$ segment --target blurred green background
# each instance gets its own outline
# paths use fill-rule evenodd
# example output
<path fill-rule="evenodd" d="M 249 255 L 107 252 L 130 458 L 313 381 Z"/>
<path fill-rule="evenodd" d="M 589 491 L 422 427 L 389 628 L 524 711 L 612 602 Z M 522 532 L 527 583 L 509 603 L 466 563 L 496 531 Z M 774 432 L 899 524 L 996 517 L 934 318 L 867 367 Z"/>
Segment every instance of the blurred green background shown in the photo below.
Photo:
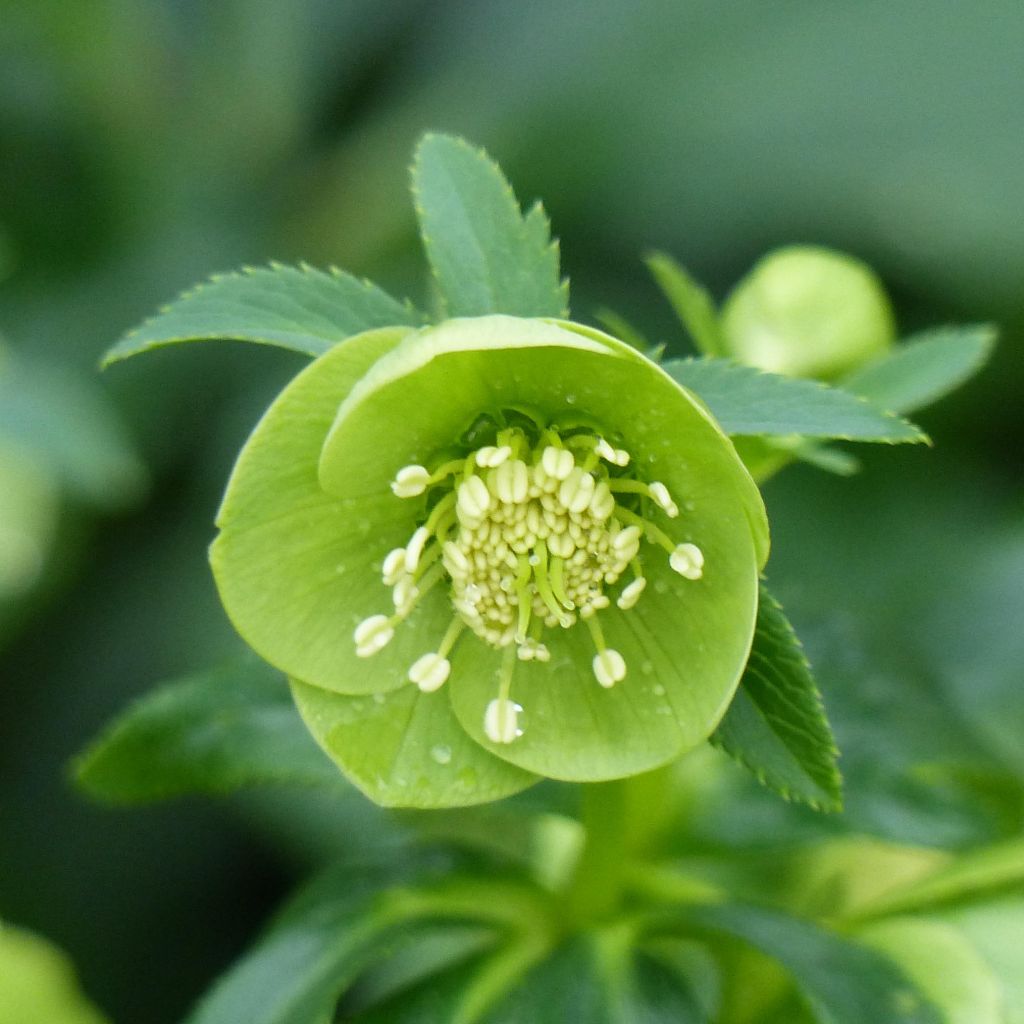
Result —
<path fill-rule="evenodd" d="M 685 341 L 639 260 L 650 247 L 669 250 L 721 297 L 767 248 L 793 242 L 823 243 L 855 254 L 877 267 L 896 301 L 902 332 L 945 321 L 997 320 L 1004 333 L 993 367 L 923 419 L 936 449 L 871 453 L 863 476 L 844 482 L 795 467 L 766 490 L 777 542 L 769 573 L 820 667 L 851 777 L 849 826 L 924 844 L 963 845 L 1021 830 L 1024 779 L 1021 621 L 1024 617 L 1024 523 L 1021 516 L 1024 289 L 1024 7 L 1009 0 L 819 3 L 454 0 L 65 2 L 0 0 L 0 628 L 0 916 L 45 935 L 71 953 L 89 994 L 117 1021 L 173 1022 L 239 950 L 296 875 L 323 853 L 388 841 L 381 817 L 352 795 L 340 816 L 332 800 L 274 795 L 128 811 L 89 806 L 68 784 L 67 761 L 133 695 L 236 649 L 205 564 L 213 517 L 233 456 L 262 409 L 301 363 L 287 354 L 228 345 L 159 353 L 97 375 L 101 350 L 177 292 L 215 271 L 271 260 L 335 263 L 422 302 L 428 298 L 405 179 L 413 142 L 426 128 L 459 132 L 492 152 L 525 201 L 542 196 L 560 238 L 577 320 L 609 305 L 680 353 Z M 917 689 L 935 713 L 927 722 L 900 710 Z"/>

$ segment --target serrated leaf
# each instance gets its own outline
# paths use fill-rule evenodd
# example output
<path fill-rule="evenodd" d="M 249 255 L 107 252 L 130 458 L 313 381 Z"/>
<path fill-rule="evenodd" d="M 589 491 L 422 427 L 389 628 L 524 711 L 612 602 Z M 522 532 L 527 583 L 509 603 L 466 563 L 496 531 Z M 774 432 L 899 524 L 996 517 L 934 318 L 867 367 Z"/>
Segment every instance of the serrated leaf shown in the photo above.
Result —
<path fill-rule="evenodd" d="M 202 672 L 169 684 L 144 697 L 122 714 L 75 762 L 76 782 L 94 798 L 117 803 L 142 803 L 189 793 L 223 794 L 250 785 L 269 783 L 329 784 L 340 781 L 337 770 L 315 745 L 299 718 L 283 676 L 255 658 Z"/>
<path fill-rule="evenodd" d="M 762 585 L 752 648 L 736 696 L 711 740 L 755 774 L 764 785 L 786 797 L 820 809 L 837 810 L 841 805 L 841 778 L 836 765 L 837 752 L 834 739 L 804 651 L 782 609 Z"/>
<path fill-rule="evenodd" d="M 992 325 L 979 325 L 937 328 L 914 336 L 877 361 L 845 378 L 841 384 L 844 389 L 868 399 L 877 407 L 899 413 L 911 412 L 930 404 L 952 391 L 980 370 L 987 362 L 997 338 L 997 331 Z"/>
<path fill-rule="evenodd" d="M 774 436 L 797 435 L 807 437 L 896 444 L 928 442 L 927 436 L 912 423 L 875 407 L 865 400 L 844 390 L 814 381 L 778 376 L 727 359 L 703 359 L 669 360 L 663 367 L 674 379 L 697 394 L 705 403 L 726 432 L 731 435 L 753 436 L 768 435 Z"/>
<path fill-rule="evenodd" d="M 113 346 L 105 355 L 103 365 L 174 343 L 210 340 L 235 340 L 276 346 L 292 350 L 315 358 L 348 337 L 373 328 L 419 324 L 422 318 L 407 304 L 399 302 L 373 284 L 332 268 L 328 273 L 305 265 L 298 267 L 274 264 L 264 268 L 246 268 L 240 272 L 218 275 L 182 295 Z"/>
<path fill-rule="evenodd" d="M 892 960 L 881 953 L 803 920 L 766 908 L 736 904 L 722 904 L 688 908 L 678 912 L 678 921 L 686 926 L 714 934 L 732 936 L 780 963 L 790 974 L 818 1024 L 865 1024 L 870 1021 L 888 1024 L 943 1024 L 943 1016 Z"/>
<path fill-rule="evenodd" d="M 560 279 L 558 245 L 551 240 L 547 217 L 538 203 L 524 217 L 515 196 L 499 167 L 482 151 L 451 135 L 427 134 L 418 146 L 412 169 L 412 188 L 425 249 L 439 289 L 446 317 L 476 316 L 499 313 L 528 317 L 568 316 L 568 286 Z"/>
<path fill-rule="evenodd" d="M 706 356 L 722 356 L 726 350 L 723 332 L 715 304 L 709 293 L 680 265 L 670 256 L 664 253 L 651 253 L 645 261 L 656 282 L 672 306 L 681 323 L 690 335 L 697 349 Z"/>

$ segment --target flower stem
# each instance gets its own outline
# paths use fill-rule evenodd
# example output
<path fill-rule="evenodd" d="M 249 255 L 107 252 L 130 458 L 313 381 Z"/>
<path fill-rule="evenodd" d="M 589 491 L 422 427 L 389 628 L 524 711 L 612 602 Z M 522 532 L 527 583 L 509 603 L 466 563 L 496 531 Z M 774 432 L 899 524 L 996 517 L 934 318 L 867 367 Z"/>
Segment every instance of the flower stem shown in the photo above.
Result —
<path fill-rule="evenodd" d="M 605 918 L 619 906 L 628 879 L 631 862 L 646 853 L 661 831 L 671 810 L 671 766 L 635 777 L 583 785 L 581 817 L 586 833 L 584 847 L 565 897 L 567 916 L 574 925 L 583 926 Z"/>

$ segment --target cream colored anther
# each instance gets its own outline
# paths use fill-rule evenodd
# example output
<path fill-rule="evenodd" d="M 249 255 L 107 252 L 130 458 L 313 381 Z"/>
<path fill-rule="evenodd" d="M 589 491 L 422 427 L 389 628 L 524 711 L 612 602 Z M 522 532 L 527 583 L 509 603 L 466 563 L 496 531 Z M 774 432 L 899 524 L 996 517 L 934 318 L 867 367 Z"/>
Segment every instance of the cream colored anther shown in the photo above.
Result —
<path fill-rule="evenodd" d="M 651 499 L 671 518 L 676 518 L 679 514 L 679 508 L 671 496 L 665 484 L 659 481 L 654 481 L 649 486 L 649 491 Z"/>
<path fill-rule="evenodd" d="M 646 586 L 647 580 L 643 577 L 639 577 L 626 586 L 619 596 L 616 603 L 619 608 L 623 610 L 627 610 L 635 606 L 639 600 Z"/>
<path fill-rule="evenodd" d="M 404 566 L 406 573 L 414 573 L 418 567 L 423 550 L 431 535 L 425 527 L 419 527 L 414 532 L 405 550 Z"/>
<path fill-rule="evenodd" d="M 499 466 L 511 457 L 512 451 L 511 447 L 504 445 L 499 447 L 493 446 L 486 446 L 479 449 L 475 455 L 475 461 L 477 466 L 484 468 L 494 468 Z"/>
<path fill-rule="evenodd" d="M 594 657 L 592 665 L 594 674 L 599 684 L 605 688 L 610 688 L 626 677 L 626 666 L 623 657 L 615 650 L 609 648 L 600 652 Z"/>
<path fill-rule="evenodd" d="M 490 509 L 493 497 L 481 477 L 471 476 L 459 485 L 457 496 L 457 509 L 460 519 L 466 519 L 476 522 L 482 519 Z"/>
<path fill-rule="evenodd" d="M 400 469 L 391 485 L 392 493 L 401 498 L 408 498 L 422 494 L 431 481 L 431 474 L 426 468 L 417 464 L 406 466 Z"/>
<path fill-rule="evenodd" d="M 575 467 L 566 479 L 562 483 L 558 492 L 558 500 L 572 513 L 580 513 L 587 509 L 595 493 L 596 485 L 594 477 L 589 473 Z"/>
<path fill-rule="evenodd" d="M 541 459 L 541 465 L 548 476 L 560 481 L 564 481 L 572 471 L 575 465 L 574 455 L 566 449 L 560 449 L 553 446 L 549 446 L 544 449 Z"/>
<path fill-rule="evenodd" d="M 518 727 L 518 715 L 522 710 L 521 706 L 506 698 L 497 698 L 489 702 L 485 711 L 483 727 L 486 737 L 495 743 L 506 744 L 511 743 L 523 733 Z"/>
<path fill-rule="evenodd" d="M 389 618 L 380 614 L 370 616 L 358 624 L 353 633 L 357 656 L 365 658 L 373 655 L 383 648 L 392 638 L 394 634 L 394 629 Z"/>
<path fill-rule="evenodd" d="M 491 477 L 496 495 L 500 501 L 507 503 L 521 503 L 525 501 L 528 495 L 530 476 L 528 468 L 525 463 L 520 460 L 511 460 L 499 465 L 494 471 Z"/>
<path fill-rule="evenodd" d="M 670 565 L 673 570 L 685 578 L 691 580 L 700 580 L 703 574 L 704 558 L 703 553 L 700 548 L 691 543 L 682 543 L 675 548 L 670 557 Z"/>
<path fill-rule="evenodd" d="M 406 552 L 404 548 L 396 548 L 389 552 L 382 562 L 382 579 L 385 586 L 394 586 L 405 571 L 405 562 Z"/>
<path fill-rule="evenodd" d="M 408 672 L 408 677 L 423 693 L 429 693 L 438 690 L 448 679 L 451 667 L 450 662 L 439 654 L 434 652 L 422 655 L 410 668 Z"/>

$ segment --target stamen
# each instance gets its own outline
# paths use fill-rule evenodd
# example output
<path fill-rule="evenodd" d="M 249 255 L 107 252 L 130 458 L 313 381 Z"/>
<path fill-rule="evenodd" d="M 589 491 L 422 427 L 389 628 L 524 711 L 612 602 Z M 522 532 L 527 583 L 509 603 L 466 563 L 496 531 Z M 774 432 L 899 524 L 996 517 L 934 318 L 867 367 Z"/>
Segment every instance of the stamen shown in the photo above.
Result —
<path fill-rule="evenodd" d="M 510 695 L 515 659 L 512 647 L 507 647 L 504 652 L 500 673 L 499 693 L 497 698 L 489 702 L 485 710 L 483 727 L 486 736 L 494 743 L 509 744 L 522 735 L 522 730 L 518 728 L 517 719 L 522 707 L 511 700 Z"/>
<path fill-rule="evenodd" d="M 646 578 L 640 576 L 634 580 L 623 589 L 616 602 L 618 607 L 623 610 L 627 610 L 635 606 L 639 600 L 646 586 L 647 582 Z"/>
<path fill-rule="evenodd" d="M 358 624 L 353 633 L 353 638 L 356 645 L 356 652 L 358 657 L 370 657 L 387 645 L 394 635 L 394 620 L 382 614 L 378 614 L 370 616 Z"/>
<path fill-rule="evenodd" d="M 451 665 L 447 658 L 438 653 L 427 653 L 419 658 L 409 669 L 408 677 L 423 693 L 429 693 L 438 690 L 446 681 L 450 675 Z"/>
<path fill-rule="evenodd" d="M 537 590 L 542 600 L 552 614 L 565 629 L 572 624 L 572 619 L 559 605 L 551 589 L 547 571 L 548 553 L 545 541 L 540 541 L 535 549 L 537 560 L 533 566 L 534 570 L 534 579 Z"/>
<path fill-rule="evenodd" d="M 517 719 L 523 708 L 508 698 L 497 698 L 489 702 L 485 711 L 484 720 L 484 732 L 488 739 L 495 743 L 504 744 L 509 744 L 522 735 L 522 730 L 518 726 Z"/>
<path fill-rule="evenodd" d="M 414 606 L 416 600 L 421 595 L 411 576 L 405 575 L 393 587 L 392 595 L 396 613 L 403 618 L 408 616 Z"/>
<path fill-rule="evenodd" d="M 558 499 L 570 512 L 581 513 L 588 507 L 595 491 L 596 483 L 593 476 L 579 468 L 575 468 L 563 481 L 558 492 Z"/>
<path fill-rule="evenodd" d="M 673 550 L 670 557 L 670 565 L 673 570 L 685 578 L 691 580 L 698 580 L 703 577 L 704 555 L 700 548 L 691 543 L 681 543 Z"/>
<path fill-rule="evenodd" d="M 655 481 L 649 484 L 649 491 L 651 499 L 671 518 L 676 518 L 679 514 L 679 508 L 672 498 L 665 484 L 659 481 Z"/>
<path fill-rule="evenodd" d="M 416 571 L 424 547 L 431 536 L 431 532 L 426 526 L 417 528 L 407 546 L 405 553 L 405 571 L 410 574 Z"/>
<path fill-rule="evenodd" d="M 457 494 L 457 508 L 461 519 L 479 521 L 491 509 L 492 497 L 485 483 L 480 477 L 472 476 L 460 483 Z"/>
<path fill-rule="evenodd" d="M 604 638 L 599 621 L 592 617 L 586 620 L 589 629 L 597 652 L 592 663 L 593 672 L 599 684 L 604 688 L 610 688 L 623 679 L 627 673 L 625 661 L 620 653 L 613 649 L 606 647 Z"/>
<path fill-rule="evenodd" d="M 477 465 L 483 468 L 496 468 L 506 461 L 512 454 L 512 448 L 506 444 L 499 447 L 491 446 L 487 446 L 480 449 L 475 453 L 475 460 Z"/>
<path fill-rule="evenodd" d="M 559 481 L 564 481 L 572 471 L 575 466 L 574 454 L 566 449 L 549 446 L 542 452 L 541 465 L 547 475 Z"/>
<path fill-rule="evenodd" d="M 400 469 L 391 485 L 392 492 L 399 498 L 408 498 L 420 495 L 432 481 L 430 472 L 423 465 L 413 464 Z"/>
<path fill-rule="evenodd" d="M 396 548 L 389 552 L 382 563 L 382 578 L 384 585 L 390 587 L 394 585 L 405 571 L 405 560 L 406 552 L 404 548 Z"/>
<path fill-rule="evenodd" d="M 564 581 L 564 560 L 559 557 L 552 557 L 549 563 L 549 573 L 548 577 L 552 592 L 557 600 L 568 610 L 572 611 L 576 605 L 566 596 Z"/>

